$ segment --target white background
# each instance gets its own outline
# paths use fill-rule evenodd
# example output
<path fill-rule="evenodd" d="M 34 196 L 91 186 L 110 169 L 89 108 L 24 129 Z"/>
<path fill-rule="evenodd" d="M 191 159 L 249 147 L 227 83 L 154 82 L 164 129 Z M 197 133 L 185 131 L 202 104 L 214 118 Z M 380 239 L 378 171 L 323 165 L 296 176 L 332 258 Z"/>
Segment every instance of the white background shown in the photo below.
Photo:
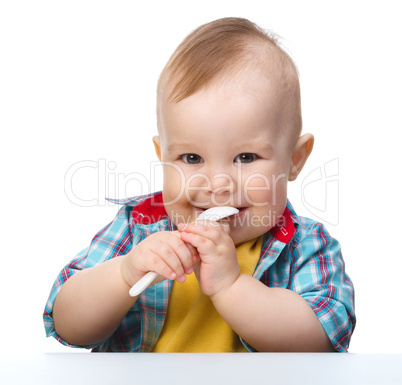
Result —
<path fill-rule="evenodd" d="M 156 132 L 155 91 L 158 76 L 171 53 L 188 33 L 201 24 L 225 16 L 242 16 L 279 34 L 299 68 L 302 91 L 304 131 L 314 133 L 316 140 L 314 151 L 298 180 L 290 184 L 289 196 L 298 213 L 321 220 L 341 243 L 347 270 L 356 287 L 357 324 L 349 352 L 402 352 L 400 287 L 401 253 L 398 243 L 400 232 L 400 152 L 402 65 L 400 50 L 402 31 L 397 2 L 347 1 L 198 1 L 15 1 L 0 4 L 0 64 L 1 192 L 0 344 L 2 351 L 72 351 L 45 337 L 42 321 L 42 312 L 51 286 L 60 269 L 90 242 L 92 236 L 112 219 L 117 209 L 105 203 L 104 196 L 123 197 L 145 193 L 160 187 L 159 174 L 151 184 L 151 162 L 156 161 L 151 139 Z M 65 175 L 75 197 L 65 191 Z"/>

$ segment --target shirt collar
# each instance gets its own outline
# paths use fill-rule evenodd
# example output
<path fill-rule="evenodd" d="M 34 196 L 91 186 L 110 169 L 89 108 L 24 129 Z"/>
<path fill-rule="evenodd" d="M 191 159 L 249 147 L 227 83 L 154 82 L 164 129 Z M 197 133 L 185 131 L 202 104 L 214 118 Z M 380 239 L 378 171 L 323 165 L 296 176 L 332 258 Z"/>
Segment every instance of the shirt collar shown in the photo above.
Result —
<path fill-rule="evenodd" d="M 142 225 L 147 225 L 158 222 L 163 219 L 167 218 L 167 214 L 163 203 L 162 192 L 153 193 L 140 196 L 122 199 L 116 199 L 106 198 L 109 202 L 117 204 L 130 206 L 136 208 L 131 211 L 131 219 L 134 223 Z"/>
<path fill-rule="evenodd" d="M 288 244 L 295 234 L 299 225 L 299 221 L 297 216 L 292 206 L 288 200 L 286 207 L 282 215 L 279 219 L 274 227 L 270 231 L 271 235 L 277 240 L 283 243 Z"/>
<path fill-rule="evenodd" d="M 132 218 L 134 222 L 138 224 L 147 225 L 158 222 L 166 218 L 167 216 L 161 192 L 153 194 L 148 198 L 136 205 L 135 210 L 132 211 Z"/>

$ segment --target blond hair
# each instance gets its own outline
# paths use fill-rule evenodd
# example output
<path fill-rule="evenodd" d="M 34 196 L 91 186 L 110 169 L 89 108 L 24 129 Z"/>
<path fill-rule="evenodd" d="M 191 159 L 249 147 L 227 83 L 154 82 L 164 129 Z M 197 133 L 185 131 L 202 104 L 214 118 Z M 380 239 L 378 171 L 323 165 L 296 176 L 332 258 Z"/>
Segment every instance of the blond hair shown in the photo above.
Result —
<path fill-rule="evenodd" d="M 158 129 L 160 125 L 160 105 L 164 99 L 172 103 L 177 103 L 217 80 L 233 74 L 251 66 L 258 67 L 278 86 L 284 97 L 284 101 L 289 104 L 293 122 L 292 125 L 299 135 L 302 127 L 299 79 L 297 69 L 292 59 L 280 46 L 277 37 L 270 32 L 264 30 L 248 20 L 241 18 L 222 18 L 200 26 L 186 37 L 172 55 L 161 73 L 158 83 L 157 93 Z"/>

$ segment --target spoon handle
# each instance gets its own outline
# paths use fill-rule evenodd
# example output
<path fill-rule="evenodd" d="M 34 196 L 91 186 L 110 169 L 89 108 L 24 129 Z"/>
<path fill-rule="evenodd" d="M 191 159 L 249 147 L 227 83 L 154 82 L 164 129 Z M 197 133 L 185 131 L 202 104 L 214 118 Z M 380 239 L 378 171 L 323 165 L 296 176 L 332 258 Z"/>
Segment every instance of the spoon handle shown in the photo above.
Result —
<path fill-rule="evenodd" d="M 145 275 L 130 289 L 129 293 L 131 297 L 133 297 L 137 296 L 143 291 L 154 281 L 158 274 L 154 272 L 150 271 Z"/>

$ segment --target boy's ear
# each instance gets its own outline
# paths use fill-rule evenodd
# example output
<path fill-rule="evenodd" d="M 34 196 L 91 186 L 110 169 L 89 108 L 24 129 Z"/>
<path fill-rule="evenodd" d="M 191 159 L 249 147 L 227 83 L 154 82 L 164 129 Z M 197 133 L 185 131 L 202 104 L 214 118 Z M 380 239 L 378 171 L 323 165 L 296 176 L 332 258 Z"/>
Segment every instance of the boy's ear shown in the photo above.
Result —
<path fill-rule="evenodd" d="M 161 156 L 160 141 L 160 137 L 158 136 L 154 136 L 153 139 L 153 141 L 155 149 L 156 154 L 159 160 L 161 160 Z"/>
<path fill-rule="evenodd" d="M 292 163 L 289 175 L 289 181 L 292 181 L 296 179 L 298 175 L 301 171 L 311 152 L 313 148 L 314 142 L 314 136 L 311 134 L 305 134 L 299 138 L 294 148 L 292 159 Z"/>

